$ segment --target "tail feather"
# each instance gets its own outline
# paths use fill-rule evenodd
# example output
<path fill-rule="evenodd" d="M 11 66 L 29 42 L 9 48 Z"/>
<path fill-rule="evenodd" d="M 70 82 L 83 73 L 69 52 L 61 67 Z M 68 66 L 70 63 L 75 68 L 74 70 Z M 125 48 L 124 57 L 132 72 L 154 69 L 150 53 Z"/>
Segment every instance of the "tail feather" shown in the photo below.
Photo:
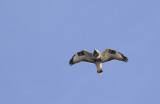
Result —
<path fill-rule="evenodd" d="M 102 64 L 99 62 L 95 64 L 97 68 L 97 73 L 100 74 L 103 72 L 102 68 Z"/>

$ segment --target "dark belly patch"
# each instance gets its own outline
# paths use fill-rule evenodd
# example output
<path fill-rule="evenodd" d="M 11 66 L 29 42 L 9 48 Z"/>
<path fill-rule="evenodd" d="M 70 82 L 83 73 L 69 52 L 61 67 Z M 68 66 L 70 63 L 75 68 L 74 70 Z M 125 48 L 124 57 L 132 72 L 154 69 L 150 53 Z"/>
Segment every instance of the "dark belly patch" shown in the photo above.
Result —
<path fill-rule="evenodd" d="M 101 62 L 101 58 L 97 59 L 94 59 L 94 62 Z"/>

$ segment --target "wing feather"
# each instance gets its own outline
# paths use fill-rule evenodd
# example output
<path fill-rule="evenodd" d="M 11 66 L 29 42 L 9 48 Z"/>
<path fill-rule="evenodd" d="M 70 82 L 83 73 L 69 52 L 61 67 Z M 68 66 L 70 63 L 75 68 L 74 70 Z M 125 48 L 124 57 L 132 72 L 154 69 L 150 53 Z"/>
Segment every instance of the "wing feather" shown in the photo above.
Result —
<path fill-rule="evenodd" d="M 118 60 L 126 62 L 128 61 L 128 58 L 121 53 L 111 49 L 106 49 L 105 51 L 101 53 L 102 59 L 102 61 L 103 63 L 109 61 L 114 60 Z"/>
<path fill-rule="evenodd" d="M 92 56 L 92 53 L 89 52 L 85 50 L 83 50 L 79 52 L 73 56 L 69 63 L 71 65 L 72 65 L 79 62 L 85 62 L 94 63 L 94 60 Z"/>

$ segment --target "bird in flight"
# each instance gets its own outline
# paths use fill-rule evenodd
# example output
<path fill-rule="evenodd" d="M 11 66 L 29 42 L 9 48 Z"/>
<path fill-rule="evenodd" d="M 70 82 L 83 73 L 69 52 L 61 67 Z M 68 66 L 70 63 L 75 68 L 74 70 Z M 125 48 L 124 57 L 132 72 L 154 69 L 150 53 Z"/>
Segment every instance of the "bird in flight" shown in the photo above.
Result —
<path fill-rule="evenodd" d="M 81 62 L 88 62 L 96 65 L 97 69 L 97 73 L 99 74 L 103 72 L 102 67 L 102 63 L 103 63 L 113 60 L 117 60 L 125 62 L 129 61 L 128 60 L 128 58 L 121 53 L 111 49 L 107 48 L 104 52 L 99 52 L 96 48 L 93 53 L 91 53 L 85 50 L 83 50 L 75 54 L 72 58 L 69 63 L 71 65 Z"/>

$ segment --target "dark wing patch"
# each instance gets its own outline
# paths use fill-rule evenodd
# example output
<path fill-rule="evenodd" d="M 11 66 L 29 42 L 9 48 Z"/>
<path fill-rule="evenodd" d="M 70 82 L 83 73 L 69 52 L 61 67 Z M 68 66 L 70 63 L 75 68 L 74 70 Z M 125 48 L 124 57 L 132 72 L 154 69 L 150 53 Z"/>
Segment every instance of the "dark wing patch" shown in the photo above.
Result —
<path fill-rule="evenodd" d="M 85 55 L 83 51 L 77 53 L 79 57 L 80 56 Z"/>
<path fill-rule="evenodd" d="M 112 54 L 116 54 L 116 51 L 114 50 L 109 49 L 109 53 Z"/>

